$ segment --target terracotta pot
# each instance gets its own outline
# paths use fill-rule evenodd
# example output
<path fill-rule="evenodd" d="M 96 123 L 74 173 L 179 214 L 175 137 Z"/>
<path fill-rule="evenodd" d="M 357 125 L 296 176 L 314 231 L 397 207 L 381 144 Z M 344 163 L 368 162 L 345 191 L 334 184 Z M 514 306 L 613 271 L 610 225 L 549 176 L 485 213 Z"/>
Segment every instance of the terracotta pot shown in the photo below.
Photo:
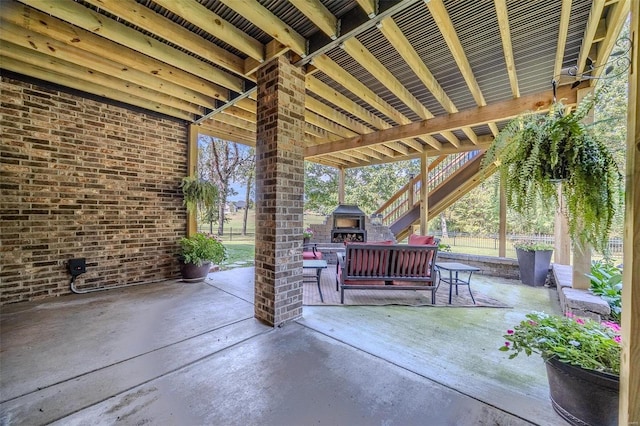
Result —
<path fill-rule="evenodd" d="M 572 425 L 581 426 L 613 426 L 618 425 L 619 385 L 619 377 L 612 375 L 582 368 L 561 362 L 556 358 L 550 358 L 546 363 L 552 405 L 555 411 Z"/>
<path fill-rule="evenodd" d="M 192 263 L 186 263 L 180 262 L 180 269 L 184 282 L 200 282 L 205 280 L 211 268 L 212 263 L 210 262 L 206 263 L 201 266 L 197 266 Z"/>

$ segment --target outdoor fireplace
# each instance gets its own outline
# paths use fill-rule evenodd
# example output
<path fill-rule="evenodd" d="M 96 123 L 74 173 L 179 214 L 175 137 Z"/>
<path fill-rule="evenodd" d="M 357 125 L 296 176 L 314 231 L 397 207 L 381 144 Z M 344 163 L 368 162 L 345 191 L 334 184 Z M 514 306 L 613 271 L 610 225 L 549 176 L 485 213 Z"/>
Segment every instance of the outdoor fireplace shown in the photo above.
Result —
<path fill-rule="evenodd" d="M 333 227 L 331 233 L 331 243 L 352 242 L 366 242 L 365 216 L 364 212 L 354 205 L 339 205 L 332 214 L 333 220 Z"/>

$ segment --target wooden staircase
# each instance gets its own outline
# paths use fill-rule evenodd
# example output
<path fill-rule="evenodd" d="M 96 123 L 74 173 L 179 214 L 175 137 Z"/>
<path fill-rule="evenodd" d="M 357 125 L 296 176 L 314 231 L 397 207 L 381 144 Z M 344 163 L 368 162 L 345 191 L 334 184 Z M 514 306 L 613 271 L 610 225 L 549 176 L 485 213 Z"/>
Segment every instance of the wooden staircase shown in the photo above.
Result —
<path fill-rule="evenodd" d="M 439 157 L 429 165 L 428 173 L 429 177 L 428 216 L 432 218 L 438 215 L 460 198 L 478 185 L 495 171 L 494 164 L 481 171 L 481 164 L 484 157 L 484 151 L 472 151 L 455 155 L 444 155 Z M 419 224 L 420 220 L 421 188 L 422 181 L 419 176 L 414 178 L 395 194 L 374 213 L 382 215 L 383 223 L 388 226 L 399 242 L 408 236 L 413 225 Z"/>

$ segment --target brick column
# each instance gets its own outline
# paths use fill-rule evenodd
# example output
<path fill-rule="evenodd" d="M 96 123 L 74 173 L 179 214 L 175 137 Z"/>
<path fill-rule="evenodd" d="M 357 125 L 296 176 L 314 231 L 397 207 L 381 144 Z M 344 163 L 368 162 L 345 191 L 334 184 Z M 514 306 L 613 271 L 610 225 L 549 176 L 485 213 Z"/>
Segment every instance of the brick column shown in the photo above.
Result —
<path fill-rule="evenodd" d="M 305 85 L 304 74 L 290 63 L 286 55 L 271 60 L 258 69 L 256 165 L 256 220 L 255 289 L 255 317 L 275 326 L 300 317 L 302 313 L 302 240 L 304 168 L 303 159 Z"/>

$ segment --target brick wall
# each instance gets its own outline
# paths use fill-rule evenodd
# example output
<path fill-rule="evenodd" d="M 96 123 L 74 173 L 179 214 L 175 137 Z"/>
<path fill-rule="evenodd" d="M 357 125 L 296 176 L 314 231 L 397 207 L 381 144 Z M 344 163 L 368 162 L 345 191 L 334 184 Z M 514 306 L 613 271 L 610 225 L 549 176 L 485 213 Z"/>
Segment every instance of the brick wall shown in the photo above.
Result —
<path fill-rule="evenodd" d="M 1 229 L 0 304 L 69 293 L 70 276 L 64 263 L 70 258 L 83 257 L 87 259 L 87 273 L 78 277 L 76 287 L 86 288 L 154 281 L 179 275 L 176 255 L 178 238 L 185 233 L 186 216 L 178 188 L 181 177 L 186 174 L 186 125 L 173 120 L 145 114 L 20 81 L 3 77 L 1 82 L 0 209 Z"/>
<path fill-rule="evenodd" d="M 302 313 L 302 238 L 304 163 L 303 157 L 305 89 L 304 76 L 299 69 L 290 64 L 286 57 L 280 57 L 270 61 L 259 68 L 257 75 L 258 86 L 256 164 L 256 214 L 255 311 L 256 317 L 274 326 L 298 318 Z"/>

